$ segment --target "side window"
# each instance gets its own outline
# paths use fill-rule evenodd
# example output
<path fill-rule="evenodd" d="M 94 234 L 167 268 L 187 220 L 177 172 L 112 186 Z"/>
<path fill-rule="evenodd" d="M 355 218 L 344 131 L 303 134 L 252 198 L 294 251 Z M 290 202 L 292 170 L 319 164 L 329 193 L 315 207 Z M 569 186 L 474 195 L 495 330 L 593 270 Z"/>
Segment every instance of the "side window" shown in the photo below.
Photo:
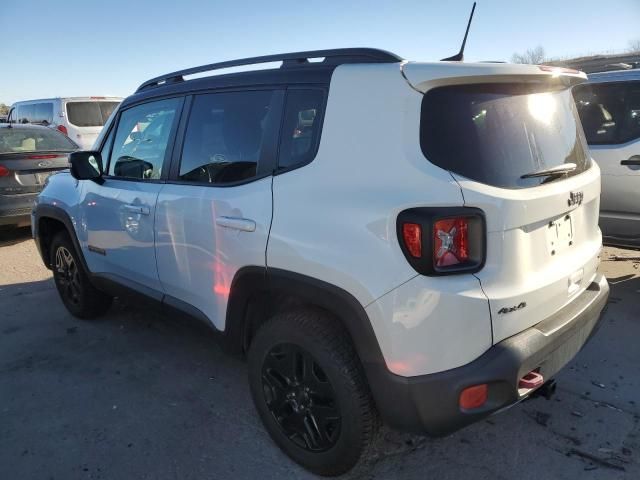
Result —
<path fill-rule="evenodd" d="M 28 104 L 30 105 L 25 105 L 21 106 L 20 116 L 20 123 L 28 123 L 32 122 L 35 115 L 35 105 L 33 104 Z"/>
<path fill-rule="evenodd" d="M 281 141 L 278 167 L 282 169 L 289 168 L 309 163 L 315 156 L 319 141 L 323 113 L 324 91 L 317 89 L 292 89 L 287 92 L 287 96 Z"/>
<path fill-rule="evenodd" d="M 53 103 L 39 103 L 35 105 L 35 110 L 33 122 L 44 125 L 50 125 L 53 121 Z"/>
<path fill-rule="evenodd" d="M 259 162 L 264 148 L 270 141 L 269 134 L 275 133 L 274 124 L 281 114 L 273 108 L 274 91 L 256 91 L 220 93 L 198 95 L 194 99 L 186 129 L 179 171 L 179 180 L 209 184 L 223 184 L 248 180 L 257 175 Z"/>
<path fill-rule="evenodd" d="M 591 84 L 580 85 L 574 89 L 574 95 L 579 114 L 588 143 L 592 145 L 603 144 L 619 144 L 640 138 L 640 82 L 631 82 L 627 83 Z"/>
<path fill-rule="evenodd" d="M 170 137 L 182 103 L 182 99 L 174 98 L 147 103 L 130 108 L 121 113 L 114 140 L 109 162 L 108 174 L 112 176 L 142 180 L 151 180 L 160 179 Z"/>

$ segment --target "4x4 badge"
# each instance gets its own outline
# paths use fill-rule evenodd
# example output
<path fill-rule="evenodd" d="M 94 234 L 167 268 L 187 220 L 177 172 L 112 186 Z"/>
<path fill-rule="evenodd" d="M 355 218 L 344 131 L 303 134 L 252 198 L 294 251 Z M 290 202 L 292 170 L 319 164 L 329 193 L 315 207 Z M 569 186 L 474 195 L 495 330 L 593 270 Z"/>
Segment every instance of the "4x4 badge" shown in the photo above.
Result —
<path fill-rule="evenodd" d="M 515 306 L 511 307 L 505 307 L 501 308 L 498 312 L 498 314 L 504 314 L 513 312 L 522 309 L 526 307 L 526 302 L 521 302 L 521 303 Z"/>
<path fill-rule="evenodd" d="M 581 192 L 570 192 L 570 196 L 568 200 L 568 206 L 579 205 L 582 203 L 584 196 L 583 192 L 579 191 Z"/>

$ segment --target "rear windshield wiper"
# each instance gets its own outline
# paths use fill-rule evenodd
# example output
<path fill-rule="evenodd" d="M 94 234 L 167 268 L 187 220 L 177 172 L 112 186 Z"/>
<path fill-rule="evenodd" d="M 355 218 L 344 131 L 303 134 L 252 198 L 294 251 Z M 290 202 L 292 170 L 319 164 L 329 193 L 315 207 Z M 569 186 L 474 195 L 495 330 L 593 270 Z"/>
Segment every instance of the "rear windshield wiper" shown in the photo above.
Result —
<path fill-rule="evenodd" d="M 563 175 L 567 174 L 575 170 L 578 166 L 574 163 L 565 163 L 560 165 L 546 169 L 544 169 L 525 174 L 520 177 L 521 179 L 552 176 Z"/>

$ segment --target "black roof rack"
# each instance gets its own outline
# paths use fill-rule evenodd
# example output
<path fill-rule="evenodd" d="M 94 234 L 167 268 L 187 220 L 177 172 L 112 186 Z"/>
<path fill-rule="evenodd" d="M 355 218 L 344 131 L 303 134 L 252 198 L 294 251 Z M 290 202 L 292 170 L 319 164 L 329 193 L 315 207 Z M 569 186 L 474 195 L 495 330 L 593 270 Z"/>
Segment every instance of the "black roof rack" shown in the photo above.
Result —
<path fill-rule="evenodd" d="M 175 83 L 184 81 L 184 76 L 227 68 L 248 65 L 281 61 L 284 62 L 280 68 L 298 67 L 308 65 L 329 65 L 333 66 L 348 63 L 394 63 L 403 61 L 402 58 L 390 52 L 378 49 L 368 48 L 345 48 L 341 49 L 320 50 L 280 54 L 247 58 L 216 63 L 186 69 L 166 74 L 149 80 L 140 85 L 136 92 L 164 84 Z M 323 62 L 309 62 L 309 58 L 320 58 L 324 57 Z"/>

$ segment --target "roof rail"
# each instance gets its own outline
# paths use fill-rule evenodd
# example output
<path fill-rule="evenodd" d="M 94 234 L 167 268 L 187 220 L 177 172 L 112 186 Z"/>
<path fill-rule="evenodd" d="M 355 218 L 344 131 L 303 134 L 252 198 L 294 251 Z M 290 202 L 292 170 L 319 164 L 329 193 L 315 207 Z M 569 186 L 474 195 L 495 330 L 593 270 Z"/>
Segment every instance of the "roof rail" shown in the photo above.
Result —
<path fill-rule="evenodd" d="M 184 81 L 184 76 L 227 68 L 248 65 L 281 61 L 284 62 L 280 68 L 298 67 L 308 65 L 338 65 L 348 63 L 394 63 L 403 61 L 402 58 L 390 52 L 378 49 L 368 48 L 345 48 L 341 49 L 320 50 L 280 54 L 247 58 L 210 64 L 169 73 L 149 80 L 140 85 L 135 92 L 164 84 L 175 83 Z M 322 62 L 309 62 L 309 59 L 325 57 Z"/>

